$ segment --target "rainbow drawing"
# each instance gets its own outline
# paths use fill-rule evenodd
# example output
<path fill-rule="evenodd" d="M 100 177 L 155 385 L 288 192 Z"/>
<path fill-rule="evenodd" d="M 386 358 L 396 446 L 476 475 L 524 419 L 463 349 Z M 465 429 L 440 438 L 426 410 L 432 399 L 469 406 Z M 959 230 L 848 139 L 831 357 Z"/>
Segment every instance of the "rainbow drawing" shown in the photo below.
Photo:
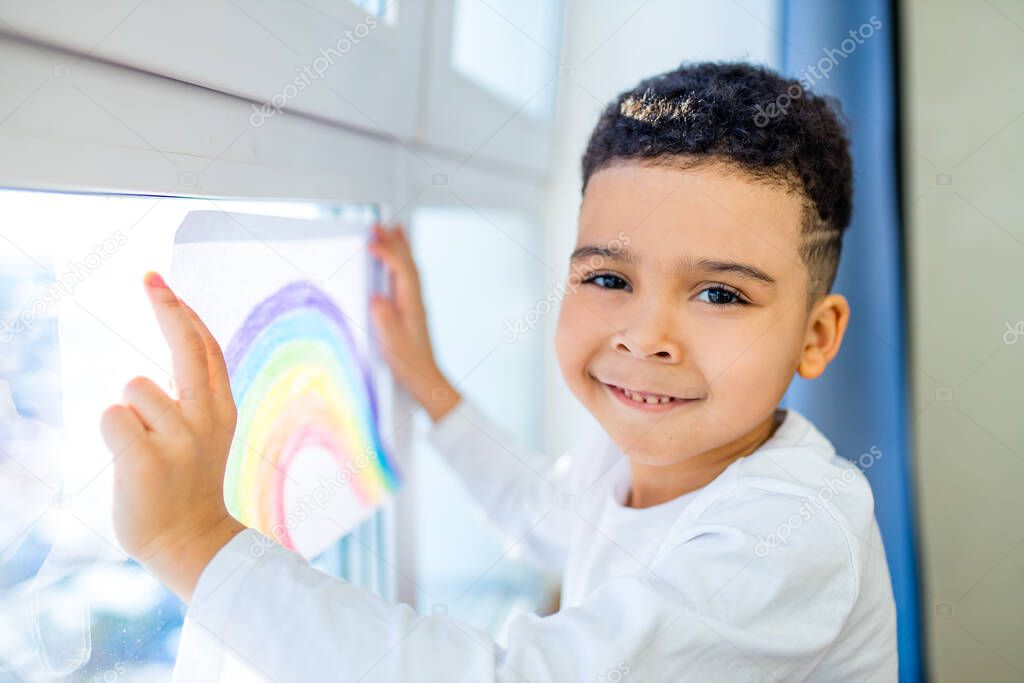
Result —
<path fill-rule="evenodd" d="M 399 485 L 399 473 L 381 446 L 377 402 L 367 362 L 356 347 L 344 314 L 329 296 L 305 281 L 290 282 L 253 308 L 227 346 L 225 355 L 238 414 L 236 432 L 229 456 L 225 480 L 225 496 L 230 512 L 244 523 L 276 538 L 287 547 L 296 548 L 293 536 L 296 519 L 296 501 L 289 498 L 289 481 L 294 499 L 296 478 L 289 475 L 304 458 L 329 456 L 338 475 L 335 488 L 328 487 L 326 496 L 344 493 L 367 516 Z"/>

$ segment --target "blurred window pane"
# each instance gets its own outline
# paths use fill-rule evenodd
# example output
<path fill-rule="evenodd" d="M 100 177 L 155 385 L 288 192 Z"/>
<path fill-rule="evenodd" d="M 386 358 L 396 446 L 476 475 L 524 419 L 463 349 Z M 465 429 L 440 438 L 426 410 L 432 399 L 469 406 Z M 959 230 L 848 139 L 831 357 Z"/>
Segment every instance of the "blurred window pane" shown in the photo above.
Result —
<path fill-rule="evenodd" d="M 510 211 L 476 210 L 464 207 L 426 207 L 413 212 L 413 246 L 421 274 L 435 352 L 446 375 L 474 404 L 522 443 L 536 448 L 540 442 L 542 338 L 539 319 L 531 331 L 510 341 L 503 338 L 506 322 L 523 319 L 542 299 L 541 274 L 539 229 L 526 215 Z M 461 618 L 498 636 L 511 616 L 544 607 L 550 593 L 547 577 L 517 556 L 516 550 L 506 553 L 506 539 L 500 538 L 438 454 L 425 445 L 418 445 L 414 477 L 417 529 L 417 580 L 421 611 L 429 613 L 431 603 L 444 603 L 448 614 Z"/>
<path fill-rule="evenodd" d="M 461 75 L 500 98 L 515 110 L 521 109 L 534 119 L 546 119 L 552 116 L 556 89 L 544 87 L 557 74 L 561 24 L 561 2 L 556 0 L 455 0 L 452 40 L 452 65 Z"/>
<path fill-rule="evenodd" d="M 369 205 L 329 206 L 305 202 L 237 201 L 0 190 L 0 215 L 5 216 L 0 246 L 0 517 L 0 680 L 38 680 L 146 682 L 169 681 L 183 617 L 182 603 L 134 562 L 124 560 L 111 531 L 111 457 L 99 436 L 99 416 L 107 404 L 120 399 L 120 386 L 134 375 L 162 376 L 155 362 L 166 349 L 142 295 L 141 276 L 148 269 L 168 270 L 175 231 L 187 213 L 196 210 L 219 210 L 303 218 L 365 219 L 377 210 Z M 368 567 L 367 553 L 386 554 L 384 526 L 390 523 L 384 508 L 314 560 L 313 565 L 393 598 Z"/>
<path fill-rule="evenodd" d="M 349 0 L 369 14 L 382 18 L 386 24 L 393 25 L 397 22 L 398 14 L 398 6 L 399 0 Z"/>

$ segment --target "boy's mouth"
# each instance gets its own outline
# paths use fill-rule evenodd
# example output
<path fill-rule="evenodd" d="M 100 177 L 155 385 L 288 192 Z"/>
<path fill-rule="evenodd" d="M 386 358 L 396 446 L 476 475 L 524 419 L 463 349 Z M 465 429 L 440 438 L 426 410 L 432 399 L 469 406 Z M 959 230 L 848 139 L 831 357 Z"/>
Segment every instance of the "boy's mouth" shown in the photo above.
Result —
<path fill-rule="evenodd" d="M 620 402 L 630 407 L 651 411 L 661 411 L 670 409 L 676 406 L 693 403 L 700 399 L 694 398 L 687 398 L 632 389 L 601 381 L 602 385 Z"/>

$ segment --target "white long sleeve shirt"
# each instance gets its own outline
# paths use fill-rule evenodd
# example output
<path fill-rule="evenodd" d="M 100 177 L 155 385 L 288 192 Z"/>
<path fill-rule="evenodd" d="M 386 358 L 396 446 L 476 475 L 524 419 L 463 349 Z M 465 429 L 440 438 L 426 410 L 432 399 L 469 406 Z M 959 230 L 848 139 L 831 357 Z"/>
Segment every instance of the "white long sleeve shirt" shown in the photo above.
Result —
<path fill-rule="evenodd" d="M 552 616 L 521 615 L 509 625 L 507 642 L 496 643 L 487 633 L 445 615 L 421 616 L 408 606 L 391 604 L 358 587 L 312 568 L 300 557 L 251 530 L 240 533 L 215 556 L 199 579 L 183 630 L 175 676 L 176 683 L 260 680 L 313 683 L 320 681 L 530 681 L 534 683 L 576 681 L 896 681 L 897 675 L 895 608 L 870 488 L 858 468 L 836 455 L 829 441 L 804 417 L 790 408 L 775 434 L 752 454 L 736 461 L 705 487 L 660 505 L 637 510 L 623 505 L 629 485 L 628 461 L 609 439 L 580 446 L 546 470 L 464 400 L 431 429 L 429 437 L 498 527 L 532 557 L 564 573 L 561 610 Z M 884 454 L 873 450 L 863 467 Z"/>

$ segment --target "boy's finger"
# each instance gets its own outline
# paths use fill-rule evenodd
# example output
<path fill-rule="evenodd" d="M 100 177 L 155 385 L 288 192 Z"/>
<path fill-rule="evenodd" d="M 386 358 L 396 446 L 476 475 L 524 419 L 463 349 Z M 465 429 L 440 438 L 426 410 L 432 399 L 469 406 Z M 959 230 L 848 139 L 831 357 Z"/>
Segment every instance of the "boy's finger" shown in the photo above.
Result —
<path fill-rule="evenodd" d="M 231 396 L 229 376 L 224 355 L 219 343 L 199 316 L 187 303 L 181 303 L 189 315 L 204 344 L 209 372 L 209 383 L 212 391 L 219 396 Z"/>
<path fill-rule="evenodd" d="M 370 253 L 376 258 L 382 262 L 392 282 L 397 282 L 403 278 L 403 271 L 407 268 L 400 256 L 396 251 L 393 244 L 384 239 L 371 243 L 369 247 Z"/>
<path fill-rule="evenodd" d="M 400 224 L 394 224 L 391 226 L 379 223 L 374 226 L 373 235 L 373 241 L 384 243 L 386 247 L 401 254 L 403 250 L 403 246 L 407 246 L 407 242 L 402 234 L 402 228 Z"/>
<path fill-rule="evenodd" d="M 382 262 L 387 269 L 390 275 L 394 275 L 396 271 L 403 267 L 401 260 L 392 245 L 382 240 L 372 242 L 368 248 L 371 254 Z"/>
<path fill-rule="evenodd" d="M 391 243 L 396 252 L 403 258 L 414 264 L 411 250 L 404 227 L 401 223 L 396 223 L 388 232 L 388 236 Z"/>
<path fill-rule="evenodd" d="M 137 377 L 127 383 L 123 392 L 123 402 L 134 410 L 146 430 L 165 433 L 172 431 L 178 419 L 178 415 L 175 401 L 155 383 L 150 379 L 143 377 Z"/>
<path fill-rule="evenodd" d="M 106 409 L 101 417 L 101 434 L 108 448 L 116 458 L 131 447 L 146 438 L 146 428 L 132 409 L 124 405 L 113 405 Z"/>
<path fill-rule="evenodd" d="M 159 274 L 150 271 L 145 278 L 146 290 L 159 325 L 171 351 L 174 380 L 181 398 L 205 401 L 210 392 L 209 381 L 210 377 L 207 361 L 205 345 L 184 305 L 167 285 Z"/>
<path fill-rule="evenodd" d="M 407 248 L 409 244 L 407 235 L 405 225 L 401 223 L 396 225 L 395 231 L 397 236 L 401 241 Z"/>
<path fill-rule="evenodd" d="M 370 301 L 370 314 L 376 330 L 381 341 L 385 344 L 390 344 L 393 340 L 395 324 L 395 319 L 392 301 L 380 295 L 374 295 Z"/>
<path fill-rule="evenodd" d="M 401 310 L 415 310 L 421 303 L 420 298 L 418 278 L 411 255 L 402 253 L 401 248 L 393 239 L 372 243 L 369 251 L 383 262 L 389 273 L 393 287 L 392 290 L 395 302 Z"/>
<path fill-rule="evenodd" d="M 412 279 L 412 284 L 418 286 L 419 281 L 417 265 L 410 245 L 403 227 L 396 228 L 397 235 L 395 239 L 398 253 L 400 257 L 406 264 Z"/>

